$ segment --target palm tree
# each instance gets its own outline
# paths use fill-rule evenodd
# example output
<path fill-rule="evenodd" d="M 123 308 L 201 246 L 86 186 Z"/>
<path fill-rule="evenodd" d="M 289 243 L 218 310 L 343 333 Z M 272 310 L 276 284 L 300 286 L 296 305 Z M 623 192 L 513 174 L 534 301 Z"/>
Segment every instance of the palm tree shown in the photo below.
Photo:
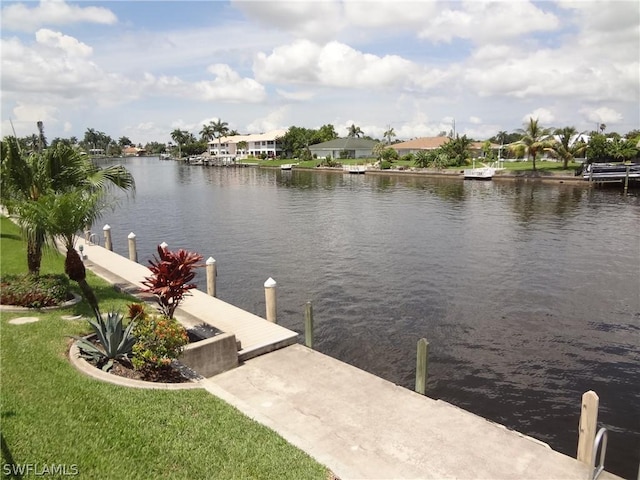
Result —
<path fill-rule="evenodd" d="M 221 150 L 221 138 L 227 135 L 229 131 L 228 124 L 227 122 L 223 122 L 219 119 L 215 122 L 210 122 L 214 132 L 214 137 L 218 139 L 218 156 L 220 156 Z"/>
<path fill-rule="evenodd" d="M 564 169 L 568 169 L 568 163 L 573 160 L 576 156 L 583 154 L 586 149 L 586 143 L 581 140 L 575 127 L 569 126 L 557 129 L 553 132 L 557 137 L 546 150 L 550 152 L 553 156 L 562 160 Z"/>
<path fill-rule="evenodd" d="M 41 206 L 49 212 L 47 230 L 51 240 L 60 240 L 66 249 L 65 264 L 65 272 L 70 279 L 77 282 L 85 299 L 91 307 L 96 317 L 100 317 L 98 301 L 92 289 L 86 280 L 86 270 L 83 262 L 75 247 L 76 233 L 82 230 L 87 225 L 91 225 L 101 217 L 105 207 L 103 190 L 94 191 L 80 187 L 60 193 L 53 193 L 44 197 Z"/>
<path fill-rule="evenodd" d="M 473 141 L 465 135 L 461 137 L 457 133 L 454 139 L 452 138 L 440 147 L 441 151 L 448 157 L 449 163 L 458 166 L 465 165 L 471 157 L 471 153 L 470 148 Z"/>
<path fill-rule="evenodd" d="M 394 128 L 389 126 L 389 128 L 384 132 L 383 137 L 387 139 L 387 144 L 391 144 L 391 139 L 396 136 L 396 134 L 394 130 Z"/>
<path fill-rule="evenodd" d="M 518 133 L 522 134 L 522 138 L 515 144 L 523 145 L 527 154 L 532 160 L 532 167 L 533 171 L 536 171 L 536 158 L 538 153 L 549 147 L 551 143 L 549 139 L 551 130 L 540 126 L 538 119 L 534 119 L 530 116 L 529 121 L 525 126 L 525 129 L 519 129 Z"/>
<path fill-rule="evenodd" d="M 201 139 L 207 142 L 208 142 L 214 138 L 215 138 L 215 134 L 213 126 L 213 122 L 211 122 L 208 124 L 203 125 L 202 130 L 199 132 L 201 136 Z"/>
<path fill-rule="evenodd" d="M 50 232 L 51 224 L 50 217 L 55 214 L 47 206 L 51 195 L 60 194 L 76 189 L 81 189 L 89 193 L 105 193 L 114 186 L 126 191 L 135 191 L 135 183 L 131 174 L 123 166 L 115 165 L 100 169 L 87 156 L 82 155 L 73 148 L 61 142 L 39 154 L 35 153 L 24 157 L 20 152 L 15 137 L 7 137 L 2 143 L 2 153 L 0 175 L 0 197 L 10 214 L 15 214 L 27 240 L 27 261 L 29 272 L 35 275 L 39 274 L 42 255 L 42 248 Z"/>
<path fill-rule="evenodd" d="M 179 129 L 175 129 L 175 130 L 171 132 L 170 137 L 175 141 L 178 146 L 179 153 L 177 158 L 181 158 L 181 147 L 187 138 L 188 132 Z"/>
<path fill-rule="evenodd" d="M 359 135 L 364 135 L 364 133 L 360 128 L 359 126 L 355 126 L 355 124 L 352 124 L 348 129 L 348 137 L 354 138 L 358 138 L 361 136 Z"/>
<path fill-rule="evenodd" d="M 248 142 L 244 140 L 237 142 L 237 151 L 240 151 L 244 153 L 242 154 L 246 154 L 246 151 L 248 147 Z"/>

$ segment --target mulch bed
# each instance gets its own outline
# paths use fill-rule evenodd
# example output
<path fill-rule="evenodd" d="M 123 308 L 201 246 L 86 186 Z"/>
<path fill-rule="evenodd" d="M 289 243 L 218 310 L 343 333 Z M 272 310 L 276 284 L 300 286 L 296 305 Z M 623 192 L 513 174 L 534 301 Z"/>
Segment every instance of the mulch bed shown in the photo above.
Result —
<path fill-rule="evenodd" d="M 194 377 L 193 372 L 189 371 L 175 362 L 170 365 L 165 367 L 136 369 L 131 364 L 115 360 L 112 367 L 107 373 L 118 376 L 135 380 L 160 383 L 183 383 L 190 382 Z M 68 344 L 67 355 L 69 354 L 69 349 L 74 340 L 70 339 Z M 95 368 L 99 368 L 95 363 L 85 359 L 88 363 L 92 364 Z M 97 344 L 96 340 L 91 340 L 93 344 Z"/>

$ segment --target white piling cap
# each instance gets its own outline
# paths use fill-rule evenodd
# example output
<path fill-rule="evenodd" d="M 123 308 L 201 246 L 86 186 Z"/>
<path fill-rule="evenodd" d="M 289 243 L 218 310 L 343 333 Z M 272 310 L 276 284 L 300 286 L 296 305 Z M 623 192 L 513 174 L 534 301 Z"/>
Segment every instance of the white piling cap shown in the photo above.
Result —
<path fill-rule="evenodd" d="M 105 224 L 103 228 L 103 231 L 107 231 L 111 230 L 111 229 L 110 225 L 106 224 Z"/>
<path fill-rule="evenodd" d="M 277 286 L 276 281 L 272 278 L 270 276 L 264 284 L 264 287 L 267 288 L 273 288 Z"/>
<path fill-rule="evenodd" d="M 209 257 L 206 261 L 206 265 L 212 265 L 216 263 L 215 259 L 213 257 Z"/>
<path fill-rule="evenodd" d="M 136 235 L 132 232 L 128 235 L 128 239 L 135 239 L 136 237 Z"/>

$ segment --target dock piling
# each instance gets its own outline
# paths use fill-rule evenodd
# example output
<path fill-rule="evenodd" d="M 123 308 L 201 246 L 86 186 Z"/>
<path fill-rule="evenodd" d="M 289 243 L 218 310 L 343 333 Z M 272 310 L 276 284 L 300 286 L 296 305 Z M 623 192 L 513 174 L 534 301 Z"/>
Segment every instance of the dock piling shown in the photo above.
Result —
<path fill-rule="evenodd" d="M 111 232 L 111 228 L 110 225 L 106 224 L 103 228 L 104 235 L 105 241 L 105 248 L 110 251 L 113 251 L 112 244 Z"/>
<path fill-rule="evenodd" d="M 305 345 L 309 348 L 313 349 L 314 338 L 313 325 L 313 312 L 312 301 L 307 301 L 305 307 Z"/>
<path fill-rule="evenodd" d="M 216 267 L 216 262 L 213 257 L 209 257 L 206 261 L 206 268 L 207 290 L 207 294 L 211 296 L 216 297 L 216 278 L 217 274 Z"/>
<path fill-rule="evenodd" d="M 599 402 L 599 397 L 593 390 L 583 393 L 581 407 L 581 414 L 579 422 L 579 435 L 577 451 L 577 460 L 591 466 L 594 453 L 593 451 L 594 441 L 597 431 L 597 422 Z"/>
<path fill-rule="evenodd" d="M 132 261 L 137 263 L 138 262 L 137 251 L 136 240 L 136 236 L 132 231 L 128 236 L 129 258 Z"/>
<path fill-rule="evenodd" d="M 266 314 L 266 320 L 267 320 L 273 323 L 277 323 L 277 317 L 276 288 L 277 284 L 275 280 L 270 277 L 264 284 L 265 292 Z"/>
<path fill-rule="evenodd" d="M 428 374 L 428 346 L 429 344 L 426 338 L 421 338 L 417 344 L 416 376 L 415 391 L 425 396 Z"/>

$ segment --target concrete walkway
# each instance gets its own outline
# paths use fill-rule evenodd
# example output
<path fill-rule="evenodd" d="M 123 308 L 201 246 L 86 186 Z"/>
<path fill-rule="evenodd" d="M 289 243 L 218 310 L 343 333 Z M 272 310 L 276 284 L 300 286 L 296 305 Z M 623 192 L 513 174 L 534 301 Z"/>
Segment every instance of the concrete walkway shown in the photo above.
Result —
<path fill-rule="evenodd" d="M 570 479 L 583 480 L 590 478 L 588 467 L 574 459 L 552 450 L 546 445 L 446 403 L 425 397 L 298 344 L 296 333 L 195 290 L 182 307 L 185 312 L 226 332 L 235 333 L 242 344 L 244 363 L 239 367 L 202 381 L 202 385 L 213 394 L 233 405 L 250 417 L 271 428 L 326 466 L 342 479 Z M 97 246 L 80 241 L 87 256 L 87 266 L 111 282 L 135 290 L 149 273 L 147 268 Z M 599 478 L 607 480 L 619 478 L 604 472 Z"/>

